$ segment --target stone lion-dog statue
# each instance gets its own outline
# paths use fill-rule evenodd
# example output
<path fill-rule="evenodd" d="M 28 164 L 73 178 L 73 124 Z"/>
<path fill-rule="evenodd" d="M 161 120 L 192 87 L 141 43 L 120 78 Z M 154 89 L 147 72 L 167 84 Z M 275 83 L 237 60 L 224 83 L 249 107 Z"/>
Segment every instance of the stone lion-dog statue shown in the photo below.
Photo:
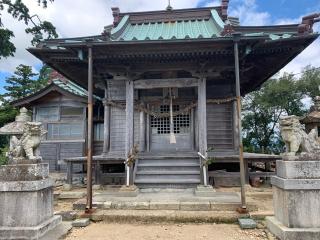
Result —
<path fill-rule="evenodd" d="M 38 122 L 26 122 L 23 129 L 23 133 L 21 137 L 19 138 L 16 136 L 12 136 L 10 142 L 9 156 L 13 159 L 26 158 L 29 160 L 41 160 L 41 158 L 38 153 L 39 153 L 38 148 L 40 144 L 42 135 L 43 135 L 47 132 L 42 128 L 42 124 Z"/>
<path fill-rule="evenodd" d="M 297 116 L 292 115 L 290 116 L 282 117 L 280 120 L 280 124 L 281 136 L 284 142 L 285 142 L 286 152 L 285 154 L 295 156 L 300 149 L 302 153 L 315 153 L 320 152 L 320 143 L 315 129 L 311 130 L 309 134 L 306 133 L 303 126 L 300 122 Z"/>

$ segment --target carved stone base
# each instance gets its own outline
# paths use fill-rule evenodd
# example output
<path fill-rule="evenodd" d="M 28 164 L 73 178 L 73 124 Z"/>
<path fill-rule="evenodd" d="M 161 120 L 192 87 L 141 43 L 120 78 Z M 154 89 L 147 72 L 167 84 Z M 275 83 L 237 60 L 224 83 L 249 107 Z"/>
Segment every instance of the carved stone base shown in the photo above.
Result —
<path fill-rule="evenodd" d="M 282 240 L 291 240 L 302 239 L 307 240 L 316 239 L 320 239 L 320 220 L 319 216 L 320 206 L 320 201 L 319 197 L 320 191 L 320 166 L 319 155 L 317 158 L 313 153 L 301 156 L 285 156 L 283 160 L 277 161 L 277 176 L 271 177 L 271 182 L 273 186 L 273 200 L 275 216 L 271 218 L 268 218 L 268 227 L 270 231 Z"/>
<path fill-rule="evenodd" d="M 38 164 L 29 164 L 9 165 L 5 165 L 0 167 L 0 181 L 34 181 L 41 180 L 45 179 L 49 177 L 49 165 L 46 163 L 42 163 Z"/>
<path fill-rule="evenodd" d="M 279 221 L 274 217 L 268 217 L 266 218 L 267 222 L 267 226 L 270 231 L 278 238 L 282 240 L 311 240 L 320 239 L 320 228 L 289 228 L 285 226 Z"/>
<path fill-rule="evenodd" d="M 42 162 L 42 158 L 40 157 L 35 157 L 35 158 L 31 160 L 32 159 L 27 159 L 24 157 L 13 157 L 13 158 L 9 160 L 9 164 L 11 165 L 22 164 L 37 164 Z"/>
<path fill-rule="evenodd" d="M 49 168 L 48 164 L 27 164 L 25 165 L 10 165 L 0 167 L 0 235 L 0 239 L 38 239 L 61 222 L 61 217 L 57 217 L 53 215 L 53 180 L 48 178 L 49 172 Z"/>
<path fill-rule="evenodd" d="M 0 227 L 0 239 L 7 240 L 38 240 L 48 232 L 56 227 L 60 224 L 62 220 L 61 216 L 54 216 L 49 219 L 36 226 L 22 227 Z"/>

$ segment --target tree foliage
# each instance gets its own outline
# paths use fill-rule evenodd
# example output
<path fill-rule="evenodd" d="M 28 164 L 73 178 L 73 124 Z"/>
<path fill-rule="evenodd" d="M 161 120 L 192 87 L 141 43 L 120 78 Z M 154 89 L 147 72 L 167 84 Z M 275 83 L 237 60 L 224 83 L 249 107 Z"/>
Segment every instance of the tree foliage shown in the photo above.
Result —
<path fill-rule="evenodd" d="M 10 122 L 14 121 L 17 114 L 18 110 L 11 105 L 10 102 L 19 98 L 24 97 L 42 88 L 47 85 L 51 71 L 49 67 L 45 65 L 41 68 L 39 74 L 34 73 L 31 68 L 32 67 L 20 64 L 16 69 L 13 75 L 6 79 L 6 85 L 4 88 L 8 91 L 0 96 L 1 103 L 0 106 L 0 127 Z M 6 159 L 5 154 L 7 150 L 8 140 L 8 136 L 0 136 L 0 165 L 5 163 Z"/>
<path fill-rule="evenodd" d="M 41 21 L 37 15 L 31 15 L 27 6 L 20 0 L 0 0 L 0 57 L 6 57 L 13 56 L 16 49 L 14 45 L 11 40 L 14 36 L 14 32 L 10 29 L 7 29 L 4 25 L 2 21 L 2 14 L 5 10 L 9 14 L 15 19 L 19 21 L 23 21 L 26 26 L 25 32 L 33 36 L 31 43 L 34 45 L 38 43 L 45 38 L 50 39 L 58 37 L 55 27 L 50 22 L 46 21 Z M 46 0 L 37 0 L 39 4 L 46 8 L 48 1 Z M 49 2 L 53 2 L 53 0 L 49 0 Z"/>
<path fill-rule="evenodd" d="M 243 128 L 244 138 L 243 140 L 245 151 L 265 153 L 278 153 L 282 151 L 283 144 L 279 132 L 279 127 L 278 125 L 280 117 L 284 115 L 292 115 L 303 116 L 307 111 L 302 101 L 307 97 L 313 98 L 319 95 L 320 75 L 320 69 L 312 68 L 310 66 L 305 68 L 304 72 L 298 80 L 294 75 L 286 73 L 277 79 L 270 79 L 257 91 L 251 93 L 246 96 L 243 101 Z"/>
<path fill-rule="evenodd" d="M 13 75 L 5 79 L 6 84 L 3 88 L 8 92 L 4 94 L 4 97 L 9 97 L 9 100 L 15 100 L 23 97 L 28 95 L 34 91 L 35 83 L 35 77 L 38 75 L 34 73 L 33 74 L 32 67 L 20 64 L 16 69 Z"/>

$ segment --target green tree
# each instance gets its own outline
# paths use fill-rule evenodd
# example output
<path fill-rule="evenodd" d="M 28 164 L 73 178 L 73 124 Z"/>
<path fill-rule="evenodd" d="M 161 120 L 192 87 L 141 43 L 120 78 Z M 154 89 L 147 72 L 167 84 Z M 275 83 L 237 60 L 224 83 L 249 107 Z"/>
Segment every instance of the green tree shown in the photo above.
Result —
<path fill-rule="evenodd" d="M 43 65 L 39 72 L 39 74 L 37 80 L 35 81 L 34 82 L 33 86 L 32 91 L 35 92 L 44 87 L 48 84 L 48 80 L 49 80 L 52 69 L 47 65 Z"/>
<path fill-rule="evenodd" d="M 320 68 L 316 68 L 311 66 L 307 66 L 303 71 L 303 73 L 299 82 L 299 87 L 304 94 L 305 94 L 305 96 L 311 97 L 313 100 L 316 96 L 320 96 Z"/>
<path fill-rule="evenodd" d="M 278 123 L 281 116 L 284 115 L 302 115 L 305 113 L 303 104 L 301 101 L 304 96 L 299 87 L 297 80 L 295 80 L 293 75 L 285 74 L 278 79 L 270 79 L 259 90 L 249 94 L 244 98 L 243 105 L 243 121 L 244 143 L 245 150 L 251 152 L 261 152 L 268 153 L 272 152 L 277 153 L 281 151 L 282 145 L 279 133 Z"/>
<path fill-rule="evenodd" d="M 1 20 L 2 12 L 6 11 L 15 19 L 19 21 L 23 21 L 26 25 L 25 32 L 33 36 L 31 43 L 34 45 L 38 43 L 45 38 L 50 39 L 58 37 L 55 27 L 50 22 L 46 21 L 41 21 L 37 15 L 31 15 L 27 6 L 20 0 L 0 0 L 0 58 L 5 57 L 13 56 L 16 50 L 14 45 L 11 40 L 14 36 L 14 32 L 10 29 L 6 28 Z M 37 0 L 39 4 L 46 8 L 48 0 Z M 48 1 L 53 2 L 53 0 Z"/>
<path fill-rule="evenodd" d="M 32 71 L 32 67 L 20 64 L 16 69 L 13 75 L 9 77 L 5 80 L 7 84 L 3 87 L 7 92 L 2 95 L 2 101 L 8 102 L 24 97 L 33 93 L 44 87 L 48 83 L 49 77 L 51 70 L 48 66 L 44 65 L 40 70 L 39 74 L 37 74 Z"/>
<path fill-rule="evenodd" d="M 35 83 L 35 78 L 37 74 L 33 72 L 31 67 L 26 65 L 20 64 L 16 69 L 13 75 L 5 79 L 6 84 L 3 88 L 8 92 L 3 95 L 10 98 L 7 100 L 15 100 L 26 96 L 33 92 Z"/>
<path fill-rule="evenodd" d="M 15 117 L 18 112 L 16 109 L 7 103 L 6 104 L 2 104 L 0 107 L 0 127 L 4 126 L 6 124 L 15 120 Z M 7 159 L 5 155 L 7 151 L 8 147 L 8 140 L 9 140 L 8 136 L 0 135 L 0 165 L 5 164 L 7 160 Z"/>

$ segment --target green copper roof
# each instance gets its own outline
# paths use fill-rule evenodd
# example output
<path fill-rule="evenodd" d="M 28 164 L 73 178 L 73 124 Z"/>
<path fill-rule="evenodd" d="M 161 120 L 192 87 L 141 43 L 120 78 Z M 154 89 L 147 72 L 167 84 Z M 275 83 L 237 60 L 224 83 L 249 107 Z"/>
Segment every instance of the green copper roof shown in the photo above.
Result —
<path fill-rule="evenodd" d="M 87 90 L 86 90 L 78 85 L 68 80 L 67 81 L 63 81 L 58 78 L 53 80 L 53 83 L 64 90 L 81 97 L 87 97 Z M 95 95 L 94 94 L 94 98 L 101 100 L 101 98 Z"/>
<path fill-rule="evenodd" d="M 224 27 L 224 23 L 215 9 L 211 9 L 211 17 L 208 19 L 201 19 L 185 20 L 169 21 L 138 23 L 131 23 L 129 15 L 124 16 L 118 26 L 111 31 L 113 41 L 126 41 L 159 40 L 182 39 L 210 38 L 219 37 Z"/>

